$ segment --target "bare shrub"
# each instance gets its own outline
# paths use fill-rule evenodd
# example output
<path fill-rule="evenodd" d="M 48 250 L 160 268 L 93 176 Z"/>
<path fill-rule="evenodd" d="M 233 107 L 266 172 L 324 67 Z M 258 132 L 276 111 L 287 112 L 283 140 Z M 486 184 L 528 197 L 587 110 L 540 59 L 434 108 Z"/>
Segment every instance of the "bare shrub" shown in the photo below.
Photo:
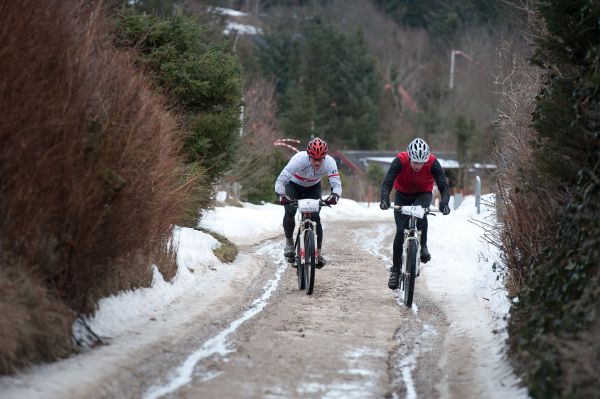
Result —
<path fill-rule="evenodd" d="M 500 236 L 503 260 L 508 269 L 507 287 L 511 295 L 515 295 L 523 278 L 524 268 L 528 262 L 539 254 L 542 242 L 547 233 L 547 227 L 538 221 L 545 210 L 539 205 L 544 203 L 543 196 L 552 197 L 547 186 L 536 177 L 533 153 L 535 144 L 538 139 L 537 133 L 531 126 L 531 113 L 534 107 L 534 100 L 540 86 L 540 71 L 529 65 L 527 61 L 527 54 L 513 42 L 505 41 L 498 50 L 499 72 L 495 77 L 501 97 L 500 115 L 497 121 L 503 136 L 495 155 L 498 168 L 496 180 L 498 186 L 497 197 L 498 215 L 502 224 Z"/>
<path fill-rule="evenodd" d="M 374 184 L 370 182 L 365 174 L 350 174 L 341 176 L 344 190 L 342 195 L 346 198 L 350 198 L 357 201 L 365 202 L 369 202 L 373 201 L 379 203 L 378 198 L 375 193 L 378 188 L 374 186 Z"/>
<path fill-rule="evenodd" d="M 0 262 L 3 268 L 2 287 L 9 287 L 0 300 L 0 363 L 6 371 L 18 356 L 18 364 L 64 356 L 68 329 L 76 312 L 93 312 L 97 299 L 123 289 L 147 285 L 151 280 L 150 263 L 168 248 L 164 245 L 187 197 L 186 189 L 180 187 L 179 139 L 176 134 L 174 119 L 135 69 L 129 56 L 113 49 L 102 9 L 76 1 L 46 3 L 26 0 L 19 2 L 3 2 L 0 6 L 0 40 L 3 44 L 0 59 L 1 94 L 0 101 L 3 116 L 0 120 Z M 41 320 L 46 341 L 38 337 L 39 331 L 29 323 L 21 323 L 18 339 L 8 346 L 15 321 L 8 318 Z M 31 300 L 12 302 L 25 286 Z M 53 349 L 51 341 L 62 342 Z"/>
<path fill-rule="evenodd" d="M 502 251 L 503 262 L 507 268 L 508 277 L 506 283 L 511 296 L 515 296 L 521 285 L 526 268 L 538 257 L 547 238 L 556 234 L 550 213 L 563 200 L 554 187 L 541 177 L 534 160 L 534 152 L 540 138 L 531 125 L 531 117 L 535 104 L 535 97 L 540 90 L 542 71 L 530 65 L 528 61 L 531 49 L 531 38 L 534 33 L 539 34 L 545 29 L 528 3 L 512 4 L 525 13 L 530 30 L 518 38 L 503 41 L 498 49 L 498 72 L 494 78 L 501 98 L 500 113 L 497 123 L 503 135 L 495 154 L 498 170 L 496 175 L 498 216 L 502 225 L 499 245 Z"/>
<path fill-rule="evenodd" d="M 227 185 L 235 182 L 241 184 L 241 191 L 240 195 L 242 199 L 253 201 L 266 200 L 274 197 L 274 180 L 279 171 L 277 167 L 277 149 L 273 144 L 276 139 L 281 137 L 276 118 L 275 88 L 272 82 L 259 78 L 255 78 L 244 87 L 244 99 L 245 103 L 244 110 L 243 134 L 240 140 L 240 146 L 236 163 L 229 174 L 222 180 L 222 184 Z"/>

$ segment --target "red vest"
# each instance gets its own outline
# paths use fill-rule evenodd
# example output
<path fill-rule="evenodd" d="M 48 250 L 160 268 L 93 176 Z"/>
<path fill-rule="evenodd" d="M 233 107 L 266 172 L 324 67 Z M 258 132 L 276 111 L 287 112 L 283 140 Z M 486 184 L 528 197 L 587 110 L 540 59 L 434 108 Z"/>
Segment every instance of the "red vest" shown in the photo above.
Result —
<path fill-rule="evenodd" d="M 423 166 L 419 172 L 415 172 L 410 165 L 410 161 L 407 151 L 398 153 L 397 155 L 402 165 L 401 171 L 396 176 L 394 183 L 394 189 L 398 192 L 410 194 L 427 192 L 431 192 L 433 190 L 434 180 L 431 170 L 432 166 L 436 159 L 434 155 L 430 154 L 428 161 Z"/>

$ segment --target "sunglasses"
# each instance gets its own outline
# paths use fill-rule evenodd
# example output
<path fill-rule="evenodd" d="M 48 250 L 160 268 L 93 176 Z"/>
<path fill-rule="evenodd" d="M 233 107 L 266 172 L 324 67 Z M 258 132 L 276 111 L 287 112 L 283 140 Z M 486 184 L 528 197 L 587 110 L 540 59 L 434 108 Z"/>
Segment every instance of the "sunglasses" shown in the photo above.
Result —
<path fill-rule="evenodd" d="M 324 160 L 324 158 L 320 158 L 310 157 L 312 160 L 320 162 Z"/>

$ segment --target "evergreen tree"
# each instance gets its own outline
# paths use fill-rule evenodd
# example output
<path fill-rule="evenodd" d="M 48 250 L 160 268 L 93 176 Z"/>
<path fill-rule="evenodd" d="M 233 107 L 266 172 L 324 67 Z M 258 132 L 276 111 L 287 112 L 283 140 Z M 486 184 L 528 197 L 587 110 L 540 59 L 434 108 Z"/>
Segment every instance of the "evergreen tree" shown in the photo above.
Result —
<path fill-rule="evenodd" d="M 447 88 L 445 79 L 441 80 L 435 74 L 431 74 L 428 79 L 423 82 L 419 92 L 415 93 L 415 98 L 422 110 L 415 118 L 415 127 L 417 131 L 421 131 L 426 140 L 432 140 L 444 130 L 444 116 L 441 109 L 443 103 L 452 101 Z M 453 126 L 451 125 L 449 129 L 451 130 Z"/>
<path fill-rule="evenodd" d="M 139 52 L 139 63 L 150 70 L 157 83 L 157 89 L 168 97 L 174 105 L 174 109 L 183 114 L 182 128 L 185 132 L 185 149 L 188 163 L 201 165 L 214 180 L 229 167 L 233 161 L 239 137 L 241 94 L 241 68 L 235 57 L 229 53 L 224 42 L 216 41 L 195 19 L 179 13 L 167 19 L 163 19 L 145 14 L 137 14 L 125 9 L 116 24 L 117 45 L 136 47 Z"/>
<path fill-rule="evenodd" d="M 292 37 L 292 33 L 284 30 L 275 30 L 264 35 L 264 42 L 257 54 L 258 61 L 266 78 L 275 80 L 276 93 L 283 99 L 289 87 L 294 83 L 294 79 L 298 73 L 296 69 L 301 50 L 300 43 Z"/>
<path fill-rule="evenodd" d="M 293 36 L 293 33 L 274 34 L 267 41 L 260 55 L 261 63 L 266 74 L 275 74 L 278 78 L 277 82 L 279 96 L 281 124 L 286 134 L 304 139 L 310 133 L 329 139 L 354 148 L 372 149 L 376 144 L 372 138 L 378 130 L 378 104 L 381 91 L 381 79 L 376 68 L 375 61 L 362 34 L 348 35 L 331 25 L 316 19 L 302 27 L 302 32 Z"/>
<path fill-rule="evenodd" d="M 388 15 L 399 24 L 414 27 L 421 27 L 427 29 L 436 41 L 445 41 L 449 39 L 460 30 L 472 26 L 479 26 L 491 23 L 493 24 L 506 17 L 509 9 L 501 2 L 482 0 L 466 0 L 458 1 L 436 0 L 376 0 L 376 4 Z"/>
<path fill-rule="evenodd" d="M 300 87 L 292 87 L 287 92 L 285 98 L 286 98 L 287 106 L 281 116 L 281 128 L 289 136 L 300 138 L 307 138 L 314 134 L 315 120 L 317 116 L 315 100 L 307 91 Z"/>
<path fill-rule="evenodd" d="M 436 0 L 375 0 L 376 4 L 389 16 L 398 23 L 401 24 L 413 27 L 426 27 L 426 18 L 428 11 L 434 8 L 436 4 Z"/>

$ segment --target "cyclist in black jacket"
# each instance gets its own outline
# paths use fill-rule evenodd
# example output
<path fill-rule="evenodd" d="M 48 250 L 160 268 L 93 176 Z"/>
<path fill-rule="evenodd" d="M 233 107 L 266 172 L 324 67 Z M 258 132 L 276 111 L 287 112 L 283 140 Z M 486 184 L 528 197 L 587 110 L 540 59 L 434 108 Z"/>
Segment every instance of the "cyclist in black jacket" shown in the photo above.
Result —
<path fill-rule="evenodd" d="M 443 168 L 434 155 L 430 154 L 429 147 L 424 140 L 417 138 L 411 142 L 405 152 L 401 152 L 396 156 L 384 178 L 381 188 L 381 199 L 380 208 L 385 210 L 390 207 L 389 197 L 392 187 L 396 190 L 395 205 L 419 205 L 423 207 L 430 207 L 432 200 L 432 193 L 434 181 L 437 185 L 441 195 L 439 209 L 445 215 L 449 214 L 449 189 Z M 393 264 L 388 283 L 389 289 L 397 289 L 399 285 L 399 278 L 404 238 L 404 230 L 408 227 L 409 217 L 399 212 L 395 212 L 396 233 L 393 246 Z M 421 262 L 426 263 L 431 259 L 427 246 L 427 235 L 428 225 L 426 216 L 417 222 L 417 226 L 421 231 Z"/>

